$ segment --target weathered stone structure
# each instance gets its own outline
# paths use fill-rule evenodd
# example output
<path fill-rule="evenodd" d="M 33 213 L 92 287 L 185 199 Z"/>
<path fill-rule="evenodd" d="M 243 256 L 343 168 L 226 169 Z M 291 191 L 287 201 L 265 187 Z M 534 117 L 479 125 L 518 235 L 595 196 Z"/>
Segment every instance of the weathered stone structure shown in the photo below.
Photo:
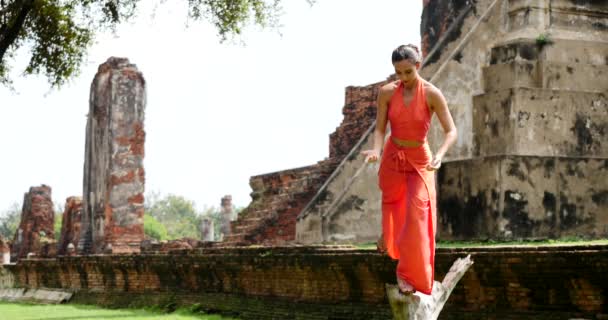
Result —
<path fill-rule="evenodd" d="M 384 285 L 393 282 L 396 262 L 371 250 L 356 250 L 351 247 L 275 247 L 223 249 L 199 249 L 166 253 L 154 252 L 136 255 L 109 255 L 66 257 L 54 259 L 26 259 L 15 265 L 5 266 L 15 278 L 17 286 L 30 289 L 43 288 L 66 289 L 75 293 L 72 302 L 125 307 L 175 304 L 187 306 L 197 303 L 202 309 L 223 312 L 241 319 L 357 319 L 366 320 L 391 318 Z M 546 246 L 542 247 L 519 247 L 438 249 L 436 255 L 436 275 L 445 275 L 455 259 L 470 254 L 475 262 L 453 291 L 439 319 L 547 319 L 605 319 L 608 315 L 608 278 L 604 276 L 608 263 L 608 248 L 604 246 Z"/>
<path fill-rule="evenodd" d="M 446 158 L 438 176 L 438 236 L 442 239 L 507 238 L 525 238 L 575 236 L 596 238 L 608 236 L 608 153 L 604 142 L 608 126 L 608 3 L 599 1 L 540 0 L 454 1 L 431 1 L 424 7 L 422 33 L 428 56 L 420 73 L 444 92 L 459 132 L 458 141 Z M 377 165 L 365 165 L 359 151 L 371 148 L 373 124 L 298 217 L 297 240 L 303 243 L 372 241 L 380 234 L 380 196 L 377 186 Z M 434 151 L 442 140 L 441 126 L 435 118 L 429 138 Z M 445 17 L 435 23 L 431 17 Z"/>
<path fill-rule="evenodd" d="M 78 243 L 80 236 L 82 216 L 82 198 L 78 197 L 67 197 L 62 218 L 62 222 L 61 233 L 57 251 L 59 255 L 63 255 L 72 253 L 74 252 L 69 252 L 74 249 Z"/>
<path fill-rule="evenodd" d="M 143 166 L 145 133 L 144 128 L 144 113 L 146 102 L 145 82 L 141 73 L 125 58 L 111 58 L 100 66 L 91 86 L 90 106 L 87 125 L 85 155 L 83 197 L 83 210 L 78 251 L 84 253 L 119 253 L 140 252 L 140 242 L 144 239 L 143 223 L 144 205 L 144 189 L 145 175 Z"/>
<path fill-rule="evenodd" d="M 54 212 L 51 194 L 51 187 L 44 185 L 36 187 L 31 187 L 29 192 L 25 193 L 24 197 L 20 223 L 14 237 L 11 252 L 13 262 L 14 261 L 24 258 L 30 253 L 36 255 L 40 254 L 43 247 L 46 243 L 54 242 Z"/>
<path fill-rule="evenodd" d="M 201 240 L 204 241 L 214 241 L 215 239 L 214 221 L 210 218 L 209 217 L 205 217 L 201 219 L 200 231 L 201 233 Z"/>
<path fill-rule="evenodd" d="M 596 238 L 608 236 L 608 149 L 604 143 L 608 124 L 608 3 L 599 1 L 567 1 L 563 0 L 511 1 L 497 3 L 479 2 L 477 13 L 487 13 L 476 29 L 474 24 L 466 33 L 467 40 L 448 44 L 439 62 L 425 68 L 425 73 L 443 91 L 451 105 L 460 129 L 459 141 L 450 160 L 439 173 L 439 209 L 440 237 L 461 239 L 474 237 L 511 238 L 576 236 Z M 436 129 L 433 136 L 436 145 L 440 133 Z"/>
<path fill-rule="evenodd" d="M 237 219 L 237 213 L 234 209 L 232 202 L 232 197 L 231 195 L 227 195 L 221 198 L 221 212 L 222 216 L 227 216 L 231 222 Z"/>
<path fill-rule="evenodd" d="M 10 263 L 10 245 L 7 240 L 0 236 L 0 257 L 1 255 L 0 261 L 0 265 Z"/>
<path fill-rule="evenodd" d="M 443 44 L 456 40 L 460 38 L 464 20 L 473 8 L 475 8 L 473 0 L 462 0 L 436 1 L 430 0 L 422 2 L 424 6 L 421 18 L 421 24 L 420 28 L 421 34 L 421 48 L 423 56 L 426 57 L 425 65 L 435 62 L 438 60 L 441 49 Z"/>
<path fill-rule="evenodd" d="M 237 219 L 234 214 L 234 210 L 232 204 L 232 199 L 231 195 L 227 195 L 221 198 L 220 215 L 221 219 L 220 232 L 222 237 L 225 238 L 231 234 L 231 222 Z"/>

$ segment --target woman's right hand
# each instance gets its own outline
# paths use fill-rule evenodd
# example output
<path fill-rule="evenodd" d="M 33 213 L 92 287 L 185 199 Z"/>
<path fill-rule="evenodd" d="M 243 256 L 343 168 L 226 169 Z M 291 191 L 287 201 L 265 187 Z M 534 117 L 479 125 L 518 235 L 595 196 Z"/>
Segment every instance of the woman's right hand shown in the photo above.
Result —
<path fill-rule="evenodd" d="M 365 150 L 360 153 L 365 156 L 365 162 L 368 163 L 373 163 L 379 160 L 380 156 L 379 153 L 381 152 L 371 149 L 373 150 Z"/>

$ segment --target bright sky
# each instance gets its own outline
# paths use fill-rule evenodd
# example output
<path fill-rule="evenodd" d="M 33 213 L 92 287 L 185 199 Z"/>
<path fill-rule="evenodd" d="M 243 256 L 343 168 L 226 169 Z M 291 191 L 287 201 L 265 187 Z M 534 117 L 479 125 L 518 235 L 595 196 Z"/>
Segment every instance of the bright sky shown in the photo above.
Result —
<path fill-rule="evenodd" d="M 13 203 L 22 201 L 24 193 L 32 186 L 46 184 L 52 187 L 54 202 L 63 205 L 67 196 L 82 194 L 86 118 L 90 85 L 98 66 L 111 56 L 128 57 L 143 73 L 147 86 L 145 165 L 146 173 L 146 190 L 181 195 L 194 201 L 200 211 L 206 206 L 219 206 L 222 195 L 231 194 L 235 205 L 244 206 L 250 202 L 249 176 L 314 164 L 329 156 L 329 135 L 341 124 L 345 87 L 351 85 L 367 85 L 384 79 L 393 72 L 390 57 L 392 50 L 400 44 L 420 42 L 419 29 L 422 0 L 318 0 L 312 7 L 304 0 L 283 0 L 284 12 L 279 30 L 249 28 L 241 39 L 246 44 L 220 43 L 213 26 L 204 22 L 187 22 L 185 1 L 166 1 L 152 18 L 154 1 L 143 1 L 139 17 L 131 23 L 119 27 L 116 34 L 99 34 L 79 77 L 59 90 L 52 90 L 44 77 L 25 77 L 19 76 L 30 56 L 26 50 L 19 51 L 12 71 L 16 93 L 0 86 L 0 212 L 7 210 Z"/>

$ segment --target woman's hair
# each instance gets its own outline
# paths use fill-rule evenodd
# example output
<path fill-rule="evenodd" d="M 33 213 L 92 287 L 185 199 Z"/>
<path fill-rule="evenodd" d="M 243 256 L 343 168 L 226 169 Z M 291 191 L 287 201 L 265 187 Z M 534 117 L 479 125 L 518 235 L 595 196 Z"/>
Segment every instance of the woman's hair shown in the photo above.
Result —
<path fill-rule="evenodd" d="M 417 46 L 412 44 L 408 44 L 406 45 L 402 45 L 395 49 L 392 54 L 392 64 L 403 60 L 410 60 L 414 64 L 421 61 L 421 55 Z"/>

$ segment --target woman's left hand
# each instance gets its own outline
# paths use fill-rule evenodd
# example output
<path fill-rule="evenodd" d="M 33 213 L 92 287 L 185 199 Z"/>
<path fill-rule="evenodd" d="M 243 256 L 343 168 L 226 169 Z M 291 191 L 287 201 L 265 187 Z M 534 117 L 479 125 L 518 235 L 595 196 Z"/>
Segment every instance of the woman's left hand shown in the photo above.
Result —
<path fill-rule="evenodd" d="M 434 171 L 439 169 L 441 166 L 442 157 L 434 157 L 431 162 L 427 165 L 426 170 L 430 171 Z"/>

